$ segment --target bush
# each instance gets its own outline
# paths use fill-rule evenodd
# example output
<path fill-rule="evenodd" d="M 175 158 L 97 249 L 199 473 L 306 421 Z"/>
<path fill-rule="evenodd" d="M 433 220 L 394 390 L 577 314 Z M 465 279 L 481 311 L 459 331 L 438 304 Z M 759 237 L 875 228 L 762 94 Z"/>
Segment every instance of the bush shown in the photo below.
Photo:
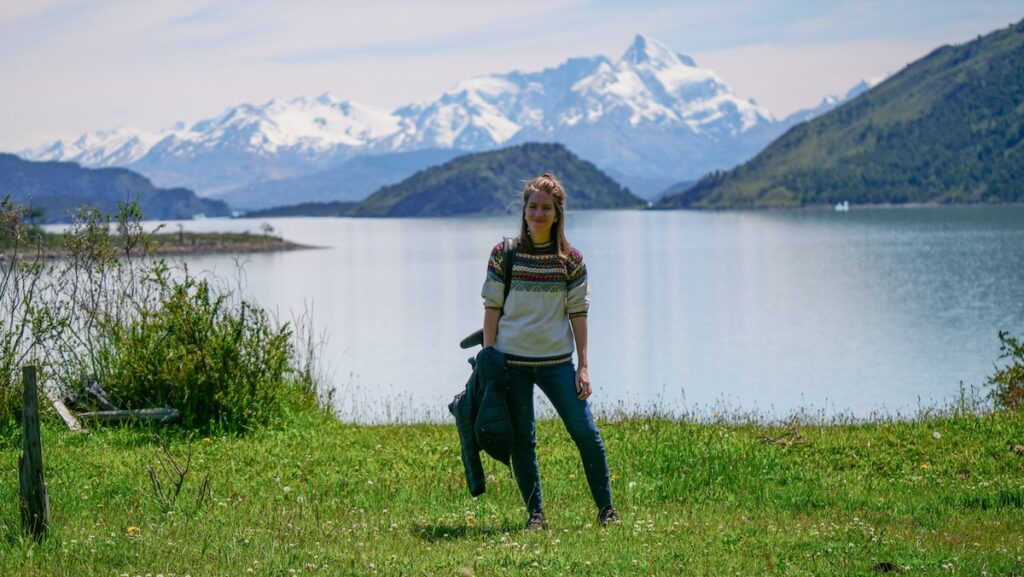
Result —
<path fill-rule="evenodd" d="M 272 320 L 260 306 L 191 276 L 186 268 L 173 269 L 163 260 L 152 257 L 154 243 L 141 227 L 142 214 L 134 203 L 121 206 L 112 235 L 110 218 L 93 208 L 82 208 L 62 238 L 63 258 L 50 262 L 43 259 L 39 241 L 34 252 L 15 242 L 27 230 L 17 209 L 7 202 L 0 213 L 6 245 L 20 247 L 28 257 L 12 258 L 7 248 L 0 259 L 0 310 L 13 321 L 0 327 L 0 425 L 13 424 L 21 410 L 20 366 L 29 360 L 42 364 L 51 386 L 60 389 L 76 387 L 84 375 L 94 375 L 120 408 L 176 407 L 187 427 L 219 426 L 231 432 L 276 423 L 289 408 L 316 407 L 318 399 L 313 350 L 297 350 L 292 327 Z M 305 339 L 298 348 L 315 344 Z"/>
<path fill-rule="evenodd" d="M 13 204 L 8 197 L 0 200 L 0 316 L 3 320 L 0 324 L 0 423 L 13 422 L 21 416 L 22 407 L 21 366 L 29 361 L 39 335 L 32 325 L 38 308 L 39 285 L 45 281 L 45 269 L 40 261 L 38 248 L 40 233 L 37 227 L 26 225 L 25 221 L 29 213 L 22 207 Z"/>
<path fill-rule="evenodd" d="M 167 406 L 179 409 L 188 427 L 217 423 L 232 431 L 274 421 L 289 404 L 303 402 L 303 386 L 288 377 L 294 353 L 289 325 L 274 327 L 263 309 L 247 301 L 232 302 L 229 293 L 217 294 L 206 280 L 193 279 L 186 271 L 183 279 L 172 280 L 167 268 L 156 268 L 152 282 L 157 284 L 160 298 L 157 306 L 140 311 L 138 318 L 126 323 L 114 322 L 105 328 L 105 340 L 99 352 L 99 378 L 114 401 L 127 408 Z"/>
<path fill-rule="evenodd" d="M 998 407 L 1009 410 L 1018 411 L 1024 409 L 1024 341 L 1009 336 L 1007 332 L 1001 330 L 998 334 L 1001 343 L 999 359 L 1011 359 L 1011 363 L 1002 368 L 996 368 L 996 372 L 988 377 L 986 384 L 993 387 L 990 393 L 991 398 Z"/>

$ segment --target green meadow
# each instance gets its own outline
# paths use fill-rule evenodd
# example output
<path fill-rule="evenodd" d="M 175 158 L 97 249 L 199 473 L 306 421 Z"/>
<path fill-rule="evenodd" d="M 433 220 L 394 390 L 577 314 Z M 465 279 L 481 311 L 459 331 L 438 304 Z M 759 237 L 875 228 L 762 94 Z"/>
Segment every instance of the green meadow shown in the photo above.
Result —
<path fill-rule="evenodd" d="M 44 425 L 44 460 L 53 520 L 47 537 L 38 544 L 21 536 L 16 484 L 20 436 L 15 430 L 3 438 L 0 466 L 8 480 L 0 486 L 0 572 L 10 575 L 527 575 L 1022 575 L 1024 570 L 1024 421 L 1019 413 L 958 414 L 878 423 L 776 426 L 634 417 L 601 422 L 613 475 L 613 491 L 623 522 L 599 528 L 575 448 L 558 420 L 540 422 L 538 450 L 550 529 L 540 532 L 523 532 L 524 511 L 509 469 L 487 458 L 488 492 L 474 500 L 466 491 L 455 427 L 449 424 L 352 426 L 316 409 L 291 413 L 279 427 L 243 434 L 190 434 L 182 430 L 124 427 L 73 435 L 51 420 Z M 177 494 L 169 456 L 182 467 L 189 464 Z"/>

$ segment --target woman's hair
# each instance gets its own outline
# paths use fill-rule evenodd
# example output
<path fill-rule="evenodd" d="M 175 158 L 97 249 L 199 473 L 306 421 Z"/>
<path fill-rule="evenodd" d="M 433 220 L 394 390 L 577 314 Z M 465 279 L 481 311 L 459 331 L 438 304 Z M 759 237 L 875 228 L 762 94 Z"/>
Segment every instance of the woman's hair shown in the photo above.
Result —
<path fill-rule="evenodd" d="M 553 174 L 546 172 L 544 174 L 529 181 L 524 188 L 522 193 L 523 203 L 521 214 L 520 230 L 518 242 L 528 251 L 533 252 L 534 246 L 528 228 L 525 211 L 530 197 L 534 192 L 540 191 L 550 194 L 554 201 L 556 216 L 555 221 L 552 226 L 551 236 L 560 257 L 566 257 L 572 248 L 565 237 L 564 230 L 564 215 L 567 197 L 566 193 L 560 182 Z"/>

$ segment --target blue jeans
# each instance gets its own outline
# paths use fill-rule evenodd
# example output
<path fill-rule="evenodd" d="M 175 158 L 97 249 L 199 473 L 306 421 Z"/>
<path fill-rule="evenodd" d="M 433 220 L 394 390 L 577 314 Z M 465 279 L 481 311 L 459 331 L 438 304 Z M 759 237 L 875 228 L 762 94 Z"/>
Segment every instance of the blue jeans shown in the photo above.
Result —
<path fill-rule="evenodd" d="M 508 404 L 513 433 L 511 461 L 514 475 L 529 513 L 542 511 L 543 507 L 538 465 L 535 451 L 536 443 L 533 385 L 537 385 L 545 394 L 561 418 L 579 451 L 591 493 L 598 509 L 612 505 L 609 471 L 604 444 L 586 400 L 578 400 L 575 385 L 575 369 L 572 362 L 562 364 L 544 367 L 508 366 L 505 377 L 508 388 Z"/>

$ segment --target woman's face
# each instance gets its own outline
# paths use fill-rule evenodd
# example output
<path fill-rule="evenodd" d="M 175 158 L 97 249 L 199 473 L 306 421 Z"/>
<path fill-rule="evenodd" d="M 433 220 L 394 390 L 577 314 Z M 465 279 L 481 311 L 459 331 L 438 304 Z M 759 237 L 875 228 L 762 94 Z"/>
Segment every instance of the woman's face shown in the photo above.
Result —
<path fill-rule="evenodd" d="M 554 196 L 546 192 L 537 190 L 533 192 L 527 199 L 524 214 L 531 237 L 542 242 L 547 241 L 550 236 L 551 228 L 557 219 Z"/>

